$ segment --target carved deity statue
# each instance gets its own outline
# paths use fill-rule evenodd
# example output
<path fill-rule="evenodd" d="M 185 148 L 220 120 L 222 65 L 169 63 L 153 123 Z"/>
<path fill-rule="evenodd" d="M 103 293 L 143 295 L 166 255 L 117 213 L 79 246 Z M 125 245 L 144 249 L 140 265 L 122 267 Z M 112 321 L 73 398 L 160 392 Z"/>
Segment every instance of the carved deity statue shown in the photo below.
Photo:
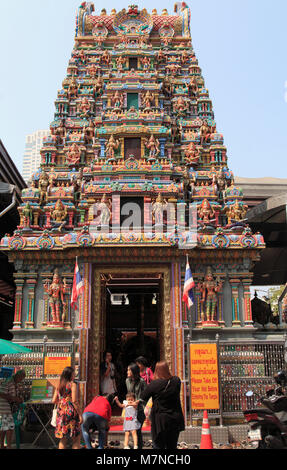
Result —
<path fill-rule="evenodd" d="M 189 96 L 194 97 L 196 97 L 198 93 L 198 85 L 196 77 L 192 77 L 188 85 L 188 90 Z"/>
<path fill-rule="evenodd" d="M 149 151 L 149 157 L 155 157 L 159 154 L 160 150 L 160 144 L 158 139 L 155 139 L 153 133 L 149 139 L 145 138 L 144 140 L 144 144 L 145 146 Z"/>
<path fill-rule="evenodd" d="M 214 131 L 212 127 L 208 125 L 207 121 L 205 120 L 202 124 L 200 128 L 200 137 L 201 145 L 208 142 L 210 139 L 211 135 L 213 132 Z"/>
<path fill-rule="evenodd" d="M 186 50 L 183 50 L 181 56 L 180 61 L 181 59 L 181 62 L 183 65 L 187 63 L 189 59 L 189 55 Z"/>
<path fill-rule="evenodd" d="M 100 219 L 100 223 L 102 226 L 105 225 L 109 225 L 109 224 L 111 217 L 111 209 L 110 211 L 111 204 L 109 200 L 107 198 L 105 193 L 102 197 L 101 201 L 98 203 L 97 204 L 97 208 L 100 212 L 101 210 Z"/>
<path fill-rule="evenodd" d="M 112 158 L 114 158 L 115 154 L 115 150 L 117 150 L 118 149 L 120 144 L 119 140 L 114 138 L 113 134 L 112 133 L 106 145 L 105 153 L 107 157 Z"/>
<path fill-rule="evenodd" d="M 65 123 L 65 120 L 61 120 L 60 124 L 58 127 L 54 128 L 53 133 L 56 138 L 56 145 L 61 145 L 65 143 L 66 134 L 67 134 Z"/>
<path fill-rule="evenodd" d="M 208 200 L 209 199 L 204 199 L 198 209 L 198 215 L 200 219 L 204 224 L 208 224 L 212 222 L 213 218 L 215 215 L 215 213 L 211 205 Z"/>
<path fill-rule="evenodd" d="M 49 183 L 49 179 L 47 173 L 43 171 L 40 175 L 39 181 L 39 185 L 40 197 L 39 204 L 42 205 L 46 203 L 47 201 L 47 196 Z"/>
<path fill-rule="evenodd" d="M 78 105 L 78 111 L 80 115 L 80 117 L 86 117 L 90 114 L 91 110 L 91 104 L 87 97 L 84 97 L 80 102 Z"/>
<path fill-rule="evenodd" d="M 154 104 L 154 94 L 147 90 L 146 93 L 142 93 L 141 96 L 141 101 L 143 108 L 148 109 L 150 109 Z"/>
<path fill-rule="evenodd" d="M 165 77 L 162 83 L 162 91 L 165 96 L 170 97 L 172 93 L 172 85 L 171 80 L 167 77 Z"/>
<path fill-rule="evenodd" d="M 111 105 L 113 108 L 122 109 L 124 102 L 123 94 L 116 90 L 116 92 L 112 95 L 111 100 Z"/>
<path fill-rule="evenodd" d="M 27 202 L 25 206 L 22 209 L 23 226 L 26 228 L 30 228 L 33 218 L 33 214 L 31 206 L 29 202 Z"/>
<path fill-rule="evenodd" d="M 215 279 L 214 278 L 210 267 L 208 267 L 206 273 L 205 277 L 203 282 L 199 284 L 201 295 L 201 320 L 205 322 L 205 317 L 207 322 L 212 322 L 216 321 L 216 317 L 218 300 L 218 293 L 222 292 L 223 283 L 219 278 Z"/>
<path fill-rule="evenodd" d="M 71 98 L 75 98 L 78 94 L 79 84 L 78 86 L 77 81 L 75 77 L 73 77 L 68 87 L 67 95 L 70 101 Z"/>
<path fill-rule="evenodd" d="M 162 50 L 160 49 L 157 54 L 157 59 L 158 63 L 166 62 L 166 56 Z"/>
<path fill-rule="evenodd" d="M 118 72 L 119 71 L 123 71 L 123 67 L 126 62 L 126 59 L 124 57 L 120 56 L 116 58 L 116 63 Z"/>
<path fill-rule="evenodd" d="M 66 159 L 68 164 L 72 164 L 74 165 L 79 163 L 81 156 L 81 151 L 78 145 L 74 142 L 70 147 L 67 153 L 66 154 Z"/>
<path fill-rule="evenodd" d="M 223 211 L 227 216 L 228 218 L 228 224 L 232 224 L 234 222 L 239 222 L 244 220 L 248 209 L 247 205 L 240 204 L 238 200 L 236 200 L 234 204 L 230 205 L 226 205 Z"/>
<path fill-rule="evenodd" d="M 173 103 L 173 107 L 174 111 L 181 115 L 185 113 L 188 109 L 188 104 L 186 100 L 182 97 L 180 97 Z"/>
<path fill-rule="evenodd" d="M 57 223 L 61 223 L 61 222 L 65 221 L 67 214 L 67 210 L 66 206 L 62 203 L 61 199 L 58 199 L 55 205 L 55 207 L 51 215 L 52 215 L 52 219 Z"/>
<path fill-rule="evenodd" d="M 140 61 L 142 65 L 142 68 L 147 71 L 150 69 L 150 58 L 146 57 L 145 55 L 144 57 L 140 57 Z"/>
<path fill-rule="evenodd" d="M 191 142 L 186 146 L 184 147 L 184 151 L 185 159 L 186 163 L 191 164 L 189 165 L 197 164 L 200 158 L 200 151 L 199 151 L 197 146 L 192 142 Z"/>
<path fill-rule="evenodd" d="M 157 224 L 160 225 L 163 223 L 163 212 L 167 205 L 167 203 L 163 198 L 161 194 L 159 194 L 156 200 L 152 205 L 152 208 L 153 220 L 156 226 Z"/>
<path fill-rule="evenodd" d="M 105 50 L 101 58 L 102 62 L 103 62 L 107 65 L 109 65 L 111 60 L 111 58 L 110 53 L 106 50 Z"/>
<path fill-rule="evenodd" d="M 88 72 L 90 76 L 90 77 L 94 78 L 98 75 L 99 67 L 98 65 L 92 64 L 91 65 L 90 64 L 88 68 Z"/>
<path fill-rule="evenodd" d="M 64 294 L 67 292 L 68 288 L 66 283 L 66 279 L 63 280 L 63 284 L 62 282 L 57 269 L 56 269 L 54 273 L 52 283 L 44 283 L 44 290 L 48 293 L 49 297 L 49 302 L 52 319 L 52 323 L 57 324 L 64 321 L 64 317 L 66 312 L 67 302 L 65 301 Z"/>
<path fill-rule="evenodd" d="M 89 144 L 90 143 L 94 143 L 95 133 L 95 125 L 93 121 L 94 120 L 90 120 L 88 126 L 85 126 L 84 129 L 84 137 L 85 143 Z"/>

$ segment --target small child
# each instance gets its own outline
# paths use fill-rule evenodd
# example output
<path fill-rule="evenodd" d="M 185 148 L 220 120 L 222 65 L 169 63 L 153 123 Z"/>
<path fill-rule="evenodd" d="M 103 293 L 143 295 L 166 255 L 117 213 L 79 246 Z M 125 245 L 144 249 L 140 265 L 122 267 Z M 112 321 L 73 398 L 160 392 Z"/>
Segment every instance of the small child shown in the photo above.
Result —
<path fill-rule="evenodd" d="M 123 428 L 125 432 L 124 449 L 128 449 L 130 448 L 128 444 L 129 442 L 129 436 L 131 432 L 133 440 L 134 445 L 134 449 L 138 449 L 137 429 L 140 429 L 141 425 L 137 418 L 137 411 L 138 401 L 135 401 L 135 395 L 132 393 L 128 393 L 126 396 L 126 400 L 124 400 L 122 405 L 119 401 L 117 396 L 115 397 L 115 401 L 120 408 L 125 408 L 125 412 Z"/>

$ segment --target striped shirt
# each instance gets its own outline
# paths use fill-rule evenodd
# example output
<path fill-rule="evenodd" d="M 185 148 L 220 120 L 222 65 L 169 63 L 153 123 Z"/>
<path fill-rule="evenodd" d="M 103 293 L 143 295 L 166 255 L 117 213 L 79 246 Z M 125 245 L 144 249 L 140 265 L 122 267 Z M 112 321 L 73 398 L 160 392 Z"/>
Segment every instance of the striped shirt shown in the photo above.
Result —
<path fill-rule="evenodd" d="M 6 380 L 2 382 L 0 382 L 0 393 L 7 394 L 14 396 L 16 395 L 16 392 L 14 380 L 9 379 L 11 380 Z M 10 404 L 6 398 L 0 396 L 0 415 L 8 414 L 12 414 L 11 412 L 11 408 Z"/>

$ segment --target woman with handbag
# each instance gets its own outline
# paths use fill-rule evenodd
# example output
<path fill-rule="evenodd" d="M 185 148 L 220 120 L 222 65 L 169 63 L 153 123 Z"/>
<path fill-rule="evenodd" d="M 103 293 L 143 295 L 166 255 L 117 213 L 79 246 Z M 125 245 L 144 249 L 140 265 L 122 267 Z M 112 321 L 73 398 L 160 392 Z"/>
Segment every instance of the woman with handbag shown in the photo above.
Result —
<path fill-rule="evenodd" d="M 168 365 L 165 360 L 156 364 L 154 375 L 154 380 L 145 389 L 142 394 L 141 398 L 146 402 L 151 398 L 153 403 L 150 415 L 153 446 L 156 449 L 176 449 L 179 435 L 179 433 L 185 429 L 184 420 L 180 400 L 180 394 L 181 382 L 179 377 L 171 375 Z"/>
<path fill-rule="evenodd" d="M 137 404 L 137 419 L 140 423 L 140 427 L 137 431 L 138 443 L 138 449 L 142 449 L 143 445 L 142 433 L 141 429 L 145 420 L 144 407 L 145 403 L 141 398 L 144 391 L 146 387 L 146 383 L 140 376 L 140 370 L 137 364 L 133 363 L 128 366 L 127 371 L 126 387 L 128 393 L 132 393 L 135 395 L 135 399 Z"/>
<path fill-rule="evenodd" d="M 73 441 L 72 448 L 75 449 L 80 449 L 81 429 L 82 417 L 77 398 L 77 387 L 74 381 L 74 369 L 70 367 L 66 367 L 63 371 L 61 375 L 59 384 L 55 391 L 52 402 L 57 404 L 57 415 L 56 422 L 55 437 L 60 439 L 59 444 L 59 449 L 65 449 L 67 437 L 71 437 Z"/>

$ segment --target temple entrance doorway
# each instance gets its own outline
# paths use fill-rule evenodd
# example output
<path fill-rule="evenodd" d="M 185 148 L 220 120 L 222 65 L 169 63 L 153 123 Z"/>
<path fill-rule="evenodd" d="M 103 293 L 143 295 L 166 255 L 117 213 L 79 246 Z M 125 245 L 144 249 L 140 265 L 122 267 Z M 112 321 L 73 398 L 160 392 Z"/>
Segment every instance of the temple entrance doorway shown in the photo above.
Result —
<path fill-rule="evenodd" d="M 115 274 L 110 274 L 106 276 L 105 288 L 105 301 L 106 305 L 105 326 L 105 349 L 111 351 L 116 369 L 116 375 L 115 377 L 118 395 L 121 400 L 124 399 L 126 391 L 125 384 L 125 380 L 127 376 L 127 368 L 129 364 L 133 363 L 138 356 L 144 356 L 147 360 L 149 365 L 153 368 L 160 356 L 160 341 L 159 339 L 161 311 L 161 294 L 162 274 L 157 274 L 133 277 Z"/>

